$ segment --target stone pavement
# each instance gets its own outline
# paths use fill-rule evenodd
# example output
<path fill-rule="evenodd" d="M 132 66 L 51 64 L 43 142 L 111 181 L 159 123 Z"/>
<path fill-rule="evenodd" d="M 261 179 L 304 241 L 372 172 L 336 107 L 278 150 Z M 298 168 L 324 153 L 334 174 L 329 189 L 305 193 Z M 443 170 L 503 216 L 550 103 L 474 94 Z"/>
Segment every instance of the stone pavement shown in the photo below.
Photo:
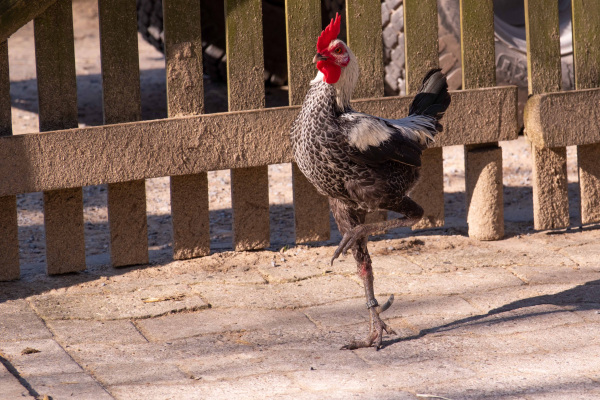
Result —
<path fill-rule="evenodd" d="M 346 341 L 366 335 L 368 315 L 353 263 L 349 256 L 332 266 L 328 265 L 334 247 L 294 247 L 277 251 L 243 253 L 221 252 L 205 258 L 112 270 L 102 260 L 83 273 L 48 278 L 31 266 L 18 282 L 0 283 L 0 399 L 226 399 L 249 398 L 309 399 L 600 399 L 600 231 L 599 227 L 551 234 L 542 232 L 513 236 L 499 242 L 479 242 L 438 230 L 392 239 L 381 239 L 370 244 L 376 276 L 375 287 L 380 300 L 394 293 L 397 301 L 384 315 L 399 335 L 386 337 L 384 349 L 338 350 Z"/>

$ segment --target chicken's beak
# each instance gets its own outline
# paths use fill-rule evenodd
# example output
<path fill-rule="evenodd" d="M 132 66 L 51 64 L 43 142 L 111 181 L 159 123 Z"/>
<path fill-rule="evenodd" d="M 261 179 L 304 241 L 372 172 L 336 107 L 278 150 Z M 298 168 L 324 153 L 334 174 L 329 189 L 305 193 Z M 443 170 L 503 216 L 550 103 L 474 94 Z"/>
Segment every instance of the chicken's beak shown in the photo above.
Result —
<path fill-rule="evenodd" d="M 313 59 L 313 63 L 315 63 L 319 61 L 326 61 L 328 58 L 319 53 L 317 53 Z"/>

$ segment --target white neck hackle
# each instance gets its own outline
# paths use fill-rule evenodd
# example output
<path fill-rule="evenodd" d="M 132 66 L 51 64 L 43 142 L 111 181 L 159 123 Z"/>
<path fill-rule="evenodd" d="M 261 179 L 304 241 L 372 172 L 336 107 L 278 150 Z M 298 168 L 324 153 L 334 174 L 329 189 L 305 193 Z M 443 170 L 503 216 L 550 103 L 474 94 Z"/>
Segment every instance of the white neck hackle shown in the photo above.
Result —
<path fill-rule="evenodd" d="M 360 72 L 357 60 L 355 56 L 348 46 L 346 46 L 349 57 L 349 61 L 347 65 L 341 69 L 341 74 L 339 80 L 335 83 L 333 85 L 336 90 L 336 106 L 342 111 L 349 108 L 353 90 L 358 80 Z M 324 75 L 320 70 L 316 77 L 310 82 L 313 83 L 324 81 Z"/>

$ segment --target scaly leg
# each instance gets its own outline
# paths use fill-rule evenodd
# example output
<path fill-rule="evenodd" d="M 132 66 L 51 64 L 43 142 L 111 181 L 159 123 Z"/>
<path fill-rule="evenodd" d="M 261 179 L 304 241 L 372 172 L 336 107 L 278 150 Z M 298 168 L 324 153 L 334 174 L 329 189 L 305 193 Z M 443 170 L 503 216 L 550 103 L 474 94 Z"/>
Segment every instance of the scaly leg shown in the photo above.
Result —
<path fill-rule="evenodd" d="M 394 330 L 382 321 L 379 315 L 392 305 L 394 299 L 393 294 L 383 306 L 379 306 L 374 294 L 373 283 L 373 277 L 371 261 L 366 245 L 368 239 L 362 238 L 357 248 L 353 249 L 354 256 L 357 262 L 359 275 L 363 281 L 367 303 L 367 307 L 370 313 L 370 327 L 368 337 L 361 341 L 354 341 L 340 348 L 350 350 L 373 346 L 377 349 L 381 348 L 382 340 L 384 331 L 390 334 L 396 334 Z"/>
<path fill-rule="evenodd" d="M 371 259 L 368 253 L 367 245 L 368 237 L 365 234 L 352 242 L 348 247 L 352 247 L 354 257 L 357 262 L 357 271 L 363 282 L 367 303 L 367 307 L 370 313 L 370 325 L 369 334 L 365 340 L 361 341 L 353 341 L 341 349 L 355 349 L 365 347 L 371 347 L 374 343 L 376 349 L 380 349 L 384 330 L 389 334 L 395 334 L 395 332 L 381 320 L 379 314 L 389 308 L 393 302 L 393 294 L 390 298 L 383 306 L 379 306 L 374 294 L 373 281 L 373 275 Z M 359 210 L 349 208 L 343 203 L 334 199 L 330 199 L 331 208 L 339 229 L 342 234 L 346 237 L 358 228 L 364 223 L 366 212 Z"/>

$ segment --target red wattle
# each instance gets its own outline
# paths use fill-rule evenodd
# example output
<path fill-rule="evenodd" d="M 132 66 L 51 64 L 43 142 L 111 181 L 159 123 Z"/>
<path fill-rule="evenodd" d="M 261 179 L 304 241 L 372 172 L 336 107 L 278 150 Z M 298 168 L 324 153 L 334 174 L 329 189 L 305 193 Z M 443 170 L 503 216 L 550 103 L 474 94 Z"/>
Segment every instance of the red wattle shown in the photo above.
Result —
<path fill-rule="evenodd" d="M 324 74 L 324 81 L 329 84 L 334 84 L 339 80 L 341 73 L 341 67 L 333 63 L 326 61 L 318 61 L 317 66 L 318 70 Z"/>

